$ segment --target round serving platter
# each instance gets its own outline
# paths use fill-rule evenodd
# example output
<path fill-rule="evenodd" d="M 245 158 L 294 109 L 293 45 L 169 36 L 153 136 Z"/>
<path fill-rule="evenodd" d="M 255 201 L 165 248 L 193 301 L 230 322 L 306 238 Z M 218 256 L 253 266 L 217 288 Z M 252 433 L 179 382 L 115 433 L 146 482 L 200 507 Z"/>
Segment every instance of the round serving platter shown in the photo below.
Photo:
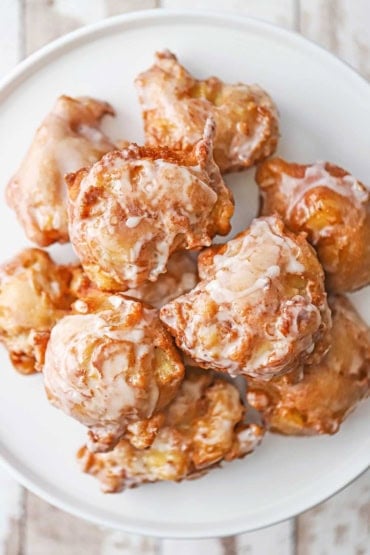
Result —
<path fill-rule="evenodd" d="M 0 112 L 1 178 L 3 188 L 20 161 L 38 124 L 59 94 L 88 95 L 107 100 L 117 109 L 117 117 L 104 123 L 105 130 L 116 139 L 143 140 L 140 112 L 133 83 L 134 76 L 151 64 L 155 50 L 172 49 L 188 69 L 198 77 L 216 75 L 227 82 L 256 82 L 268 90 L 278 105 L 281 118 L 281 138 L 278 154 L 298 162 L 329 160 L 346 168 L 366 183 L 369 179 L 370 125 L 370 87 L 361 77 L 332 55 L 298 35 L 256 20 L 217 13 L 155 10 L 119 16 L 80 30 L 50 44 L 18 66 L 0 86 Z M 367 468 L 370 460 L 370 441 L 368 429 L 370 402 L 363 402 L 334 437 L 290 438 L 269 434 L 253 455 L 225 466 L 196 481 L 148 485 L 116 495 L 102 495 L 97 481 L 81 473 L 75 461 L 75 453 L 84 440 L 84 431 L 81 426 L 50 406 L 44 395 L 41 376 L 21 377 L 11 367 L 5 351 L 1 349 L 0 428 L 0 458 L 21 483 L 48 501 L 74 514 L 97 523 L 131 532 L 158 536 L 191 538 L 233 534 L 273 524 L 305 510 L 338 491 Z M 257 210 L 257 192 L 253 170 L 226 177 L 235 195 L 236 205 L 232 235 L 246 227 Z M 12 212 L 1 202 L 0 207 L 1 258 L 6 260 L 28 244 Z M 370 323 L 370 288 L 350 296 L 365 319 Z M 70 246 L 49 249 L 61 262 L 71 257 Z"/>

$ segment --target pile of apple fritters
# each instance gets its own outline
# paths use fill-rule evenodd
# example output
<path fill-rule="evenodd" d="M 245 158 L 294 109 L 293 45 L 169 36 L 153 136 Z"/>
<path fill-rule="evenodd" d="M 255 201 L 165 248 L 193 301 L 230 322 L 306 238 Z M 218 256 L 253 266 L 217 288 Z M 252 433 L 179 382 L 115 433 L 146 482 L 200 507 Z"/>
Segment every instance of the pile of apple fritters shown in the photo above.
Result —
<path fill-rule="evenodd" d="M 125 140 L 115 144 L 101 129 L 102 118 L 116 113 L 108 103 L 93 98 L 61 96 L 36 132 L 28 153 L 7 186 L 6 196 L 29 240 L 38 246 L 26 249 L 0 268 L 0 337 L 15 368 L 23 374 L 42 373 L 48 401 L 87 427 L 86 445 L 77 453 L 82 469 L 100 480 L 103 491 L 114 492 L 148 482 L 198 477 L 221 463 L 245 456 L 256 448 L 267 431 L 290 435 L 333 434 L 360 400 L 368 396 L 370 380 L 370 331 L 344 294 L 370 284 L 370 190 L 348 172 L 328 162 L 301 165 L 270 157 L 276 151 L 279 135 L 278 111 L 270 95 L 257 85 L 226 84 L 214 76 L 201 81 L 192 76 L 169 51 L 156 53 L 154 65 L 135 79 L 142 111 L 146 142 L 142 146 Z M 213 244 L 214 237 L 230 233 L 234 197 L 222 178 L 225 173 L 245 170 L 257 165 L 256 180 L 261 194 L 260 213 L 243 231 L 224 244 Z M 70 241 L 79 260 L 74 264 L 58 265 L 42 247 Z M 242 396 L 233 379 L 242 376 L 247 380 L 246 392 Z M 257 423 L 246 417 L 250 406 L 261 414 Z"/>

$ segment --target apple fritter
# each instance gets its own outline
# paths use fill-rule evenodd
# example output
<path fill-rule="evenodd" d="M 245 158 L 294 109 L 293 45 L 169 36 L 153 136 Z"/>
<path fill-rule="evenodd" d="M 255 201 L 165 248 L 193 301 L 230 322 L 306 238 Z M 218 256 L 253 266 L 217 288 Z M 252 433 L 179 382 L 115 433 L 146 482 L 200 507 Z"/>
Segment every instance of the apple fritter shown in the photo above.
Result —
<path fill-rule="evenodd" d="M 170 255 L 179 250 L 200 248 L 209 245 L 216 234 L 227 234 L 230 229 L 230 219 L 233 213 L 232 195 L 226 187 L 212 156 L 212 146 L 214 127 L 212 121 L 208 119 L 203 138 L 199 141 L 192 152 L 173 151 L 166 148 L 141 147 L 134 144 L 121 151 L 115 151 L 106 155 L 89 170 L 84 169 L 67 177 L 69 189 L 69 226 L 71 240 L 87 275 L 101 289 L 112 291 L 122 291 L 138 287 L 146 281 L 156 281 L 161 273 L 165 273 Z"/>
<path fill-rule="evenodd" d="M 47 253 L 39 249 L 25 249 L 11 260 L 0 267 L 0 340 L 8 350 L 11 361 L 16 370 L 25 374 L 29 374 L 41 369 L 45 347 L 54 324 L 70 310 L 70 305 L 76 298 L 70 288 L 77 268 L 71 265 L 67 266 L 55 264 Z"/>
<path fill-rule="evenodd" d="M 86 97 L 74 98 L 62 95 L 57 100 L 52 110 L 46 117 L 36 132 L 31 145 L 19 168 L 7 186 L 6 195 L 9 206 L 14 210 L 29 239 L 43 247 L 57 241 L 63 243 L 69 241 L 68 234 L 65 175 L 82 167 L 91 165 L 115 147 L 100 129 L 100 122 L 105 114 L 114 115 L 114 109 L 105 102 Z"/>
<path fill-rule="evenodd" d="M 255 219 L 249 228 L 224 245 L 216 245 L 202 252 L 198 259 L 198 269 L 201 280 L 193 290 L 162 307 L 159 316 L 176 340 L 177 345 L 201 367 L 227 372 L 233 376 L 240 374 L 267 379 L 288 372 L 303 362 L 320 358 L 327 348 L 327 332 L 331 324 L 324 286 L 324 275 L 315 253 L 302 234 L 296 235 L 285 229 L 282 221 L 276 217 Z"/>
<path fill-rule="evenodd" d="M 326 274 L 326 283 L 328 290 L 337 294 L 358 289 L 370 283 L 370 193 L 368 188 L 345 170 L 329 163 L 320 162 L 310 165 L 293 164 L 278 158 L 266 161 L 259 168 L 255 177 L 261 189 L 262 203 L 261 215 L 279 214 L 289 229 L 296 232 L 306 231 L 309 242 L 315 247 Z"/>
<path fill-rule="evenodd" d="M 245 410 L 241 402 L 239 393 L 235 386 L 208 373 L 201 373 L 194 371 L 189 372 L 174 400 L 163 413 L 164 419 L 149 447 L 143 449 L 135 445 L 135 437 L 124 437 L 110 453 L 94 454 L 85 446 L 78 452 L 78 458 L 84 471 L 98 478 L 104 492 L 116 492 L 145 483 L 167 480 L 178 481 L 188 478 L 193 478 L 203 474 L 223 461 L 230 461 L 252 452 L 262 439 L 264 431 L 262 426 L 243 423 Z"/>
<path fill-rule="evenodd" d="M 148 144 L 156 146 L 166 145 L 172 148 L 189 149 L 200 140 L 207 117 L 212 116 L 216 123 L 216 134 L 214 144 L 214 159 L 223 173 L 245 169 L 271 155 L 276 149 L 279 134 L 277 109 L 270 96 L 259 86 L 240 83 L 232 85 L 224 83 L 216 77 L 200 80 L 194 78 L 178 61 L 175 55 L 168 51 L 156 53 L 154 65 L 137 77 L 135 82 L 143 112 L 144 126 Z"/>
<path fill-rule="evenodd" d="M 47 396 L 52 404 L 88 427 L 89 448 L 94 451 L 105 451 L 113 448 L 124 434 L 128 424 L 151 417 L 166 406 L 174 397 L 183 377 L 184 367 L 171 338 L 162 325 L 154 308 L 119 294 L 113 295 L 99 295 L 74 302 L 75 313 L 62 318 L 52 330 L 46 352 L 43 373 Z"/>
<path fill-rule="evenodd" d="M 329 297 L 333 320 L 331 335 L 331 347 L 328 353 L 320 363 L 304 367 L 302 381 L 294 374 L 272 379 L 269 383 L 250 379 L 247 394 L 248 403 L 261 412 L 267 425 L 272 431 L 289 435 L 333 434 L 337 432 L 344 419 L 357 405 L 360 400 L 368 395 L 370 390 L 370 331 L 348 300 L 342 296 Z"/>

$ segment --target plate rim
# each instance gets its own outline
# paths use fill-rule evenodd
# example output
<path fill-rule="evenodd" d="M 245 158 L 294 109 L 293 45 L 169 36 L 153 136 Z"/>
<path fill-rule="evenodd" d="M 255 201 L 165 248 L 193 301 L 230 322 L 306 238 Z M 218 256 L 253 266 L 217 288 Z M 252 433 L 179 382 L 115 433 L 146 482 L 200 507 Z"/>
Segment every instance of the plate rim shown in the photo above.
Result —
<path fill-rule="evenodd" d="M 326 49 L 295 31 L 286 29 L 272 23 L 253 17 L 228 12 L 224 10 L 186 9 L 168 9 L 159 8 L 126 13 L 107 18 L 68 33 L 44 46 L 19 63 L 0 80 L 0 103 L 7 98 L 22 81 L 52 61 L 55 56 L 97 37 L 104 36 L 107 30 L 122 27 L 122 33 L 131 22 L 144 25 L 156 20 L 165 21 L 172 18 L 202 19 L 205 24 L 219 23 L 222 21 L 226 26 L 244 28 L 248 25 L 280 36 L 312 51 L 340 69 L 345 71 L 370 98 L 370 84 L 350 65 Z M 345 478 L 338 482 L 334 492 L 329 487 L 325 493 L 312 495 L 309 503 L 296 503 L 292 509 L 283 508 L 277 517 L 271 516 L 259 525 L 246 529 L 240 520 L 221 524 L 217 522 L 213 524 L 205 523 L 202 533 L 188 525 L 187 534 L 176 524 L 167 525 L 165 530 L 163 525 L 155 524 L 149 525 L 112 522 L 109 518 L 93 515 L 46 490 L 28 477 L 26 472 L 18 469 L 11 461 L 11 453 L 6 454 L 7 449 L 3 450 L 0 444 L 0 464 L 23 486 L 51 504 L 67 512 L 90 522 L 130 533 L 162 538 L 164 537 L 176 539 L 195 539 L 227 536 L 265 528 L 294 517 L 325 501 L 344 489 L 365 472 L 370 467 L 370 461 L 364 460 L 349 477 L 347 472 Z"/>

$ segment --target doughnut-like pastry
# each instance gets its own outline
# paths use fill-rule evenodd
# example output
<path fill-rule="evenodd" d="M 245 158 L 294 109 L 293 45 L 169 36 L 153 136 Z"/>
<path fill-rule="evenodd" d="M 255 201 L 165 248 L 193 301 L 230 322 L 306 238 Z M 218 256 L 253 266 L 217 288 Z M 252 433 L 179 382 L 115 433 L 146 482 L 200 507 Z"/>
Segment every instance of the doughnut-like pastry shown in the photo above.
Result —
<path fill-rule="evenodd" d="M 69 311 L 71 304 L 76 298 L 71 291 L 70 287 L 76 267 L 57 265 L 46 252 L 35 248 L 24 250 L 11 260 L 0 267 L 0 340 L 9 352 L 10 359 L 15 369 L 24 374 L 29 374 L 41 369 L 45 347 L 49 337 L 51 329 L 57 321 Z"/>
<path fill-rule="evenodd" d="M 227 461 L 244 456 L 253 451 L 262 439 L 264 431 L 262 427 L 254 424 L 242 424 L 245 410 L 241 402 L 239 393 L 235 386 L 219 378 L 215 378 L 209 373 L 200 373 L 193 371 L 185 378 L 175 399 L 164 412 L 164 420 L 156 434 L 153 442 L 147 449 L 141 449 L 134 446 L 132 440 L 124 437 L 112 452 L 100 454 L 93 454 L 85 446 L 78 452 L 78 458 L 84 471 L 98 478 L 104 492 L 116 492 L 148 482 L 153 482 L 166 480 L 177 481 L 202 475 L 223 461 Z"/>
<path fill-rule="evenodd" d="M 258 168 L 256 179 L 261 191 L 262 201 L 261 215 L 279 214 L 288 228 L 295 232 L 302 231 L 306 232 L 309 241 L 315 248 L 326 275 L 326 286 L 332 292 L 343 292 L 356 290 L 370 283 L 370 190 L 345 170 L 329 163 L 320 162 L 310 165 L 300 165 L 277 158 L 265 162 Z"/>
<path fill-rule="evenodd" d="M 74 302 L 76 313 L 63 317 L 52 330 L 46 352 L 43 373 L 47 395 L 52 404 L 88 427 L 89 447 L 95 451 L 105 451 L 113 448 L 123 435 L 129 423 L 149 418 L 162 409 L 172 400 L 183 378 L 184 366 L 170 336 L 161 324 L 156 310 L 137 301 L 118 294 L 109 296 L 100 294 L 94 297 Z"/>
<path fill-rule="evenodd" d="M 73 98 L 61 95 L 57 100 L 52 110 L 46 117 L 36 132 L 32 143 L 18 170 L 9 183 L 6 190 L 7 203 L 15 212 L 29 239 L 43 247 L 57 241 L 63 243 L 69 241 L 68 234 L 66 198 L 66 190 L 64 175 L 95 162 L 104 154 L 115 147 L 100 129 L 100 122 L 105 114 L 114 115 L 114 110 L 109 104 L 87 97 Z"/>
<path fill-rule="evenodd" d="M 337 432 L 344 419 L 356 406 L 360 400 L 369 394 L 370 388 L 370 331 L 347 299 L 342 296 L 335 296 L 329 299 L 333 317 L 333 326 L 331 332 L 331 348 L 323 360 L 318 364 L 304 367 L 303 378 L 300 382 L 294 374 L 275 378 L 268 382 L 249 380 L 247 399 L 250 404 L 261 412 L 268 427 L 274 432 L 290 435 L 332 434 Z"/>
<path fill-rule="evenodd" d="M 89 278 L 102 290 L 121 291 L 138 287 L 147 280 L 156 281 L 161 273 L 165 273 L 169 256 L 174 252 L 185 249 L 197 249 L 209 245 L 216 234 L 227 234 L 230 229 L 230 219 L 233 213 L 232 195 L 225 185 L 212 156 L 213 122 L 208 120 L 203 138 L 197 144 L 192 152 L 172 151 L 166 148 L 141 147 L 134 144 L 121 151 L 115 151 L 107 154 L 89 170 L 83 169 L 67 177 L 69 192 L 69 225 L 71 241 Z"/>
<path fill-rule="evenodd" d="M 257 85 L 249 85 L 238 83 L 233 85 L 225 84 L 216 77 L 211 77 L 205 80 L 198 80 L 188 73 L 186 69 L 178 63 L 176 56 L 168 51 L 156 53 L 154 65 L 148 70 L 139 75 L 135 81 L 143 111 L 144 127 L 148 144 L 155 146 L 166 145 L 172 148 L 189 149 L 200 140 L 207 117 L 212 116 L 216 123 L 216 135 L 214 143 L 214 157 L 222 173 L 246 169 L 275 152 L 279 135 L 278 126 L 278 115 L 276 107 L 269 95 Z"/>
<path fill-rule="evenodd" d="M 201 280 L 193 290 L 162 307 L 160 317 L 175 338 L 178 346 L 201 367 L 227 372 L 233 376 L 240 374 L 268 379 L 279 374 L 283 374 L 309 360 L 319 357 L 327 348 L 326 333 L 330 325 L 330 312 L 327 304 L 323 272 L 315 253 L 302 234 L 296 235 L 286 230 L 281 220 L 276 217 L 254 219 L 249 228 L 224 245 L 216 245 L 202 252 L 198 259 L 198 269 Z"/>

